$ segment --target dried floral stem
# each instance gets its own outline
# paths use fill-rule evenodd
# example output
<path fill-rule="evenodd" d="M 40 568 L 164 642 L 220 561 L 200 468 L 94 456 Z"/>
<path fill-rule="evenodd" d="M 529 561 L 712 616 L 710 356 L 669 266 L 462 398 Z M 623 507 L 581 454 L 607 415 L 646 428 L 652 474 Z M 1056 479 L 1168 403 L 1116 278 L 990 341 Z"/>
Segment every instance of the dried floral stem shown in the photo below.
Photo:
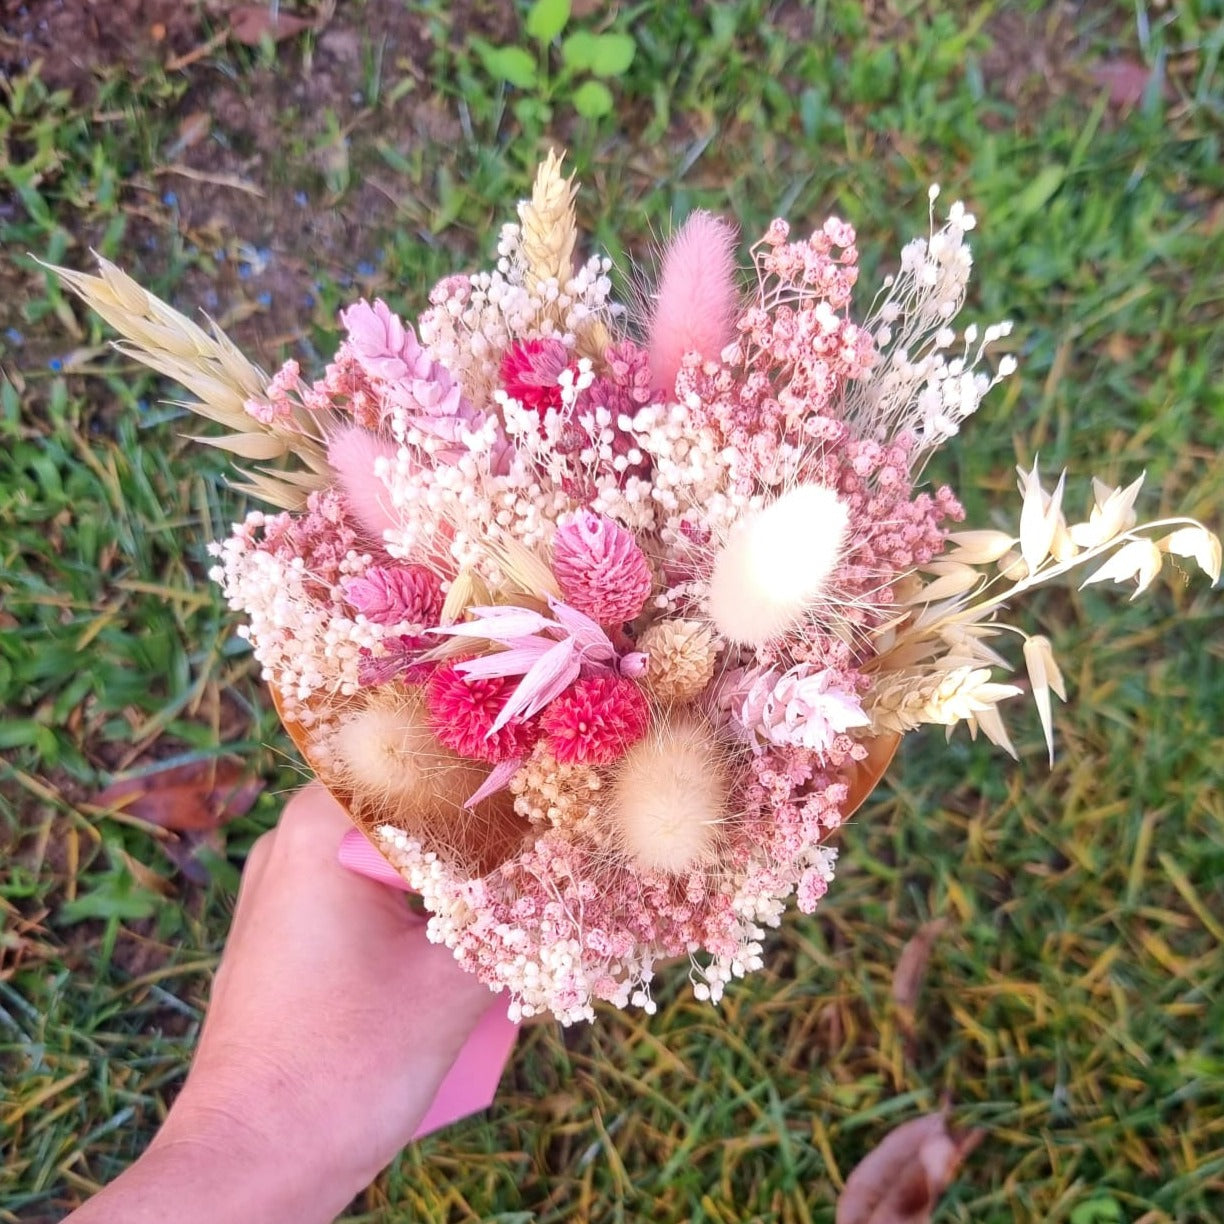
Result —
<path fill-rule="evenodd" d="M 964 596 L 956 598 L 957 608 L 921 624 L 921 636 L 933 636 L 949 625 L 978 622 L 989 612 L 1006 603 L 1014 597 L 1048 581 L 1062 576 L 1081 565 L 1103 555 L 1127 542 L 1149 541 L 1148 534 L 1159 530 L 1187 527 L 1202 529 L 1202 525 L 1195 520 L 1185 517 L 1177 517 L 1150 522 L 1119 534 L 1064 561 L 1056 561 L 1053 566 L 1044 565 L 1016 582 L 1008 589 L 981 602 L 963 605 Z M 981 593 L 1002 579 L 1004 575 L 997 575 L 976 589 L 976 593 Z M 898 640 L 898 644 L 905 638 L 903 634 Z M 1218 573 L 1213 576 L 1213 580 L 1218 580 Z"/>
<path fill-rule="evenodd" d="M 269 382 L 211 319 L 208 332 L 138 284 L 115 265 L 100 256 L 98 277 L 50 264 L 42 264 L 124 337 L 114 347 L 184 387 L 199 398 L 184 404 L 195 413 L 228 429 L 227 434 L 192 438 L 248 460 L 273 461 L 292 456 L 300 460 L 306 470 L 280 472 L 261 469 L 242 473 L 245 481 L 236 487 L 284 509 L 300 509 L 311 490 L 324 487 L 330 480 L 325 448 L 316 426 L 304 412 L 287 423 L 262 424 L 246 411 L 247 402 L 263 398 Z"/>

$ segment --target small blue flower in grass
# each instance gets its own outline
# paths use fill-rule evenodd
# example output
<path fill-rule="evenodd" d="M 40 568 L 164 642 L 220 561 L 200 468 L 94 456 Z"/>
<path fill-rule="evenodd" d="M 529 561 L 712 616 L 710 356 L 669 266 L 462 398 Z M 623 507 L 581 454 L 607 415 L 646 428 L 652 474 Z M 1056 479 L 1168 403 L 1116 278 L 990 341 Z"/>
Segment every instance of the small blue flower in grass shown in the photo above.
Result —
<path fill-rule="evenodd" d="M 60 372 L 64 369 L 62 358 L 55 357 L 48 360 L 48 368 L 53 372 Z"/>
<path fill-rule="evenodd" d="M 6 329 L 4 334 L 7 341 L 16 346 L 24 343 L 24 339 L 23 334 L 16 328 L 11 326 Z"/>
<path fill-rule="evenodd" d="M 301 190 L 294 191 L 293 200 L 298 207 L 306 207 L 309 201 L 306 192 Z"/>
<path fill-rule="evenodd" d="M 375 273 L 375 268 L 374 264 L 368 261 L 360 261 L 357 266 L 358 275 L 362 277 L 372 277 Z"/>
<path fill-rule="evenodd" d="M 162 201 L 167 207 L 174 208 L 178 206 L 178 199 L 177 194 L 173 191 L 168 191 L 162 196 Z"/>
<path fill-rule="evenodd" d="M 272 296 L 271 292 L 265 290 L 258 295 L 257 301 L 260 306 L 268 309 L 272 303 Z"/>

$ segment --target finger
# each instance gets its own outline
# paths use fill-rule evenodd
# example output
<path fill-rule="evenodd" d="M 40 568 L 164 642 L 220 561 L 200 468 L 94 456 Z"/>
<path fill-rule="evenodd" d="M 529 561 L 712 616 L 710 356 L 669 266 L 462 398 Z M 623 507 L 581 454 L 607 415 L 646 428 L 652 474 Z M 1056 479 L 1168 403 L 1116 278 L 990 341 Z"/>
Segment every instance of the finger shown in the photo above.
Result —
<path fill-rule="evenodd" d="M 334 839 L 352 828 L 352 822 L 346 811 L 321 783 L 315 782 L 298 791 L 287 804 L 278 827 L 292 829 L 296 835 Z"/>
<path fill-rule="evenodd" d="M 268 870 L 268 866 L 274 852 L 277 833 L 274 829 L 261 835 L 251 847 L 243 868 L 235 909 L 235 922 L 245 903 L 249 904 L 249 898 L 259 890 L 259 884 Z"/>

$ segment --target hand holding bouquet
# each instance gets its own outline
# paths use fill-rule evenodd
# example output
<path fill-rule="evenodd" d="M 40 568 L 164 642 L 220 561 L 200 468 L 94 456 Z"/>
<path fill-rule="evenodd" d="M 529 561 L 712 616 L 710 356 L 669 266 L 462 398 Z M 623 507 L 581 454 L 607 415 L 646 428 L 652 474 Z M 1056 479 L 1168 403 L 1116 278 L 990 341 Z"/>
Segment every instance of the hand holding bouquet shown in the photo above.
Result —
<path fill-rule="evenodd" d="M 789 898 L 810 913 L 833 881 L 836 831 L 877 782 L 902 735 L 924 724 L 964 725 L 1011 751 L 999 704 L 1022 691 L 996 677 L 1013 666 L 999 646 L 1016 635 L 1051 752 L 1051 693 L 1066 695 L 1049 643 L 1000 619 L 1017 595 L 1069 571 L 1146 590 L 1169 560 L 1190 559 L 1217 581 L 1220 540 L 1188 518 L 1136 525 L 1137 482 L 1115 489 L 1096 480 L 1083 520 L 1067 521 L 1063 481 L 1045 488 L 1036 469 L 1019 473 L 1020 509 L 1012 530 L 965 530 L 954 490 L 921 488 L 923 468 L 1015 364 L 989 355 L 1010 326 L 954 327 L 970 271 L 971 216 L 957 203 L 927 237 L 911 241 L 867 312 L 855 313 L 856 233 L 835 218 L 801 241 L 778 219 L 752 247 L 750 275 L 740 280 L 735 228 L 705 212 L 692 215 L 664 250 L 656 288 L 631 309 L 613 300 L 608 259 L 575 264 L 574 186 L 551 155 L 499 241 L 494 270 L 443 279 L 414 328 L 381 303 L 357 302 L 340 314 L 346 335 L 322 378 L 310 382 L 292 360 L 268 380 L 215 329 L 205 332 L 103 261 L 99 278 L 59 269 L 59 275 L 126 338 L 119 347 L 192 391 L 195 410 L 230 431 L 204 440 L 255 464 L 240 486 L 280 512 L 253 511 L 215 551 L 216 576 L 243 625 L 283 719 L 307 761 L 430 911 L 429 934 L 492 989 L 509 991 L 512 1017 L 551 1012 L 565 1023 L 593 1017 L 595 1000 L 649 1009 L 656 962 L 685 958 L 696 995 L 716 1001 L 731 980 L 762 965 L 766 928 L 779 924 Z"/>

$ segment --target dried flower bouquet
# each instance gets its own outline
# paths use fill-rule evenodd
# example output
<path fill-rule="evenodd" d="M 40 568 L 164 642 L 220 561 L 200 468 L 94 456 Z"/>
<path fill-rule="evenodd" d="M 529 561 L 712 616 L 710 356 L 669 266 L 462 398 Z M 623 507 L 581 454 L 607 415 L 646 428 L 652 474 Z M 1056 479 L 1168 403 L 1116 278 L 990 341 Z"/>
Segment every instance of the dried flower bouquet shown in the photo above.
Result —
<path fill-rule="evenodd" d="M 925 724 L 963 725 L 1012 751 L 998 706 L 1022 690 L 996 677 L 1013 666 L 997 645 L 1016 634 L 1047 740 L 1052 745 L 1050 694 L 1066 695 L 1049 643 L 1000 619 L 1018 595 L 1070 570 L 1146 590 L 1169 557 L 1189 558 L 1218 580 L 1220 540 L 1192 519 L 1136 524 L 1138 481 L 1118 490 L 1096 481 L 1086 519 L 1068 524 L 1061 481 L 1047 489 L 1035 469 L 1020 473 L 1020 511 L 1014 531 L 958 529 L 963 513 L 953 489 L 919 487 L 924 464 L 1016 364 L 1005 355 L 987 373 L 988 351 L 1010 325 L 954 329 L 971 267 L 971 216 L 957 203 L 927 236 L 910 242 L 867 314 L 855 315 L 856 232 L 837 218 L 798 242 L 777 219 L 752 249 L 751 277 L 741 284 L 733 226 L 697 212 L 666 246 L 655 291 L 636 318 L 613 298 L 607 258 L 575 264 L 574 186 L 550 154 L 514 223 L 502 228 L 494 269 L 442 280 L 414 329 L 381 302 L 358 301 L 340 314 L 346 335 L 322 378 L 311 382 L 292 360 L 268 380 L 216 329 L 202 330 L 103 260 L 99 277 L 58 269 L 61 278 L 125 337 L 119 348 L 188 388 L 194 410 L 229 431 L 202 439 L 254 464 L 240 486 L 274 510 L 253 512 L 213 549 L 221 582 L 288 727 L 311 765 L 430 910 L 429 934 L 493 989 L 509 991 L 511 1015 L 591 1019 L 596 1000 L 650 1009 L 655 962 L 685 957 L 697 997 L 718 1000 L 730 980 L 761 966 L 766 928 L 779 924 L 789 898 L 810 913 L 834 879 L 834 833 L 877 782 L 901 735 Z"/>

